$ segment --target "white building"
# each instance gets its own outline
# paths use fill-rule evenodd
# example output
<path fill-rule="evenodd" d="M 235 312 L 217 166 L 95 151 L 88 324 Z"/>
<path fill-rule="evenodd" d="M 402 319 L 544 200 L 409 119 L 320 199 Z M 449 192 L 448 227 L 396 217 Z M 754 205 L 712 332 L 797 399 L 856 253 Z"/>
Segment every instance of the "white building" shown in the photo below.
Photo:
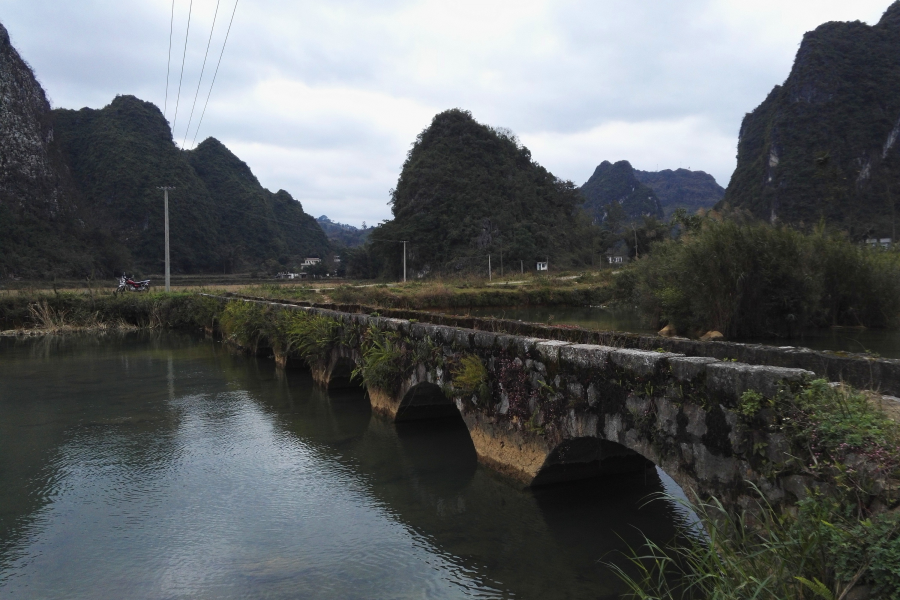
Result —
<path fill-rule="evenodd" d="M 891 248 L 892 244 L 892 238 L 871 238 L 866 240 L 867 245 L 874 249 L 881 248 L 886 250 Z"/>

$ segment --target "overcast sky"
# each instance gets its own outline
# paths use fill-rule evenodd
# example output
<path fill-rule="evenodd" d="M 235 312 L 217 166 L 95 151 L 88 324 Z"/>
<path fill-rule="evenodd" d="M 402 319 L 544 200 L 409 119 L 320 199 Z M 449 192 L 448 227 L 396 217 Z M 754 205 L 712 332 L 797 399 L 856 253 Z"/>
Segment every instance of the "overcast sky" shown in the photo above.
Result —
<path fill-rule="evenodd" d="M 534 159 L 561 178 L 582 184 L 602 160 L 628 160 L 637 168 L 647 170 L 683 167 L 710 172 L 725 187 L 734 168 L 737 136 L 742 117 L 787 77 L 802 34 L 824 22 L 861 20 L 874 25 L 889 4 L 888 0 L 678 0 L 511 1 L 477 0 L 432 1 L 412 0 L 238 0 L 232 29 L 197 141 L 214 135 L 248 164 L 266 188 L 288 190 L 312 214 L 356 225 L 389 219 L 388 190 L 394 186 L 411 143 L 437 112 L 456 107 L 467 109 L 482 123 L 510 128 L 531 151 Z M 172 0 L 0 0 L 0 17 L 20 53 L 32 65 L 56 108 L 105 107 L 116 94 L 132 94 L 163 107 L 165 103 Z M 186 131 L 218 0 L 175 0 L 167 115 L 179 144 L 186 138 L 189 148 L 236 0 L 220 0 L 206 68 L 190 130 Z M 192 8 L 177 120 L 174 116 L 190 3 Z"/>

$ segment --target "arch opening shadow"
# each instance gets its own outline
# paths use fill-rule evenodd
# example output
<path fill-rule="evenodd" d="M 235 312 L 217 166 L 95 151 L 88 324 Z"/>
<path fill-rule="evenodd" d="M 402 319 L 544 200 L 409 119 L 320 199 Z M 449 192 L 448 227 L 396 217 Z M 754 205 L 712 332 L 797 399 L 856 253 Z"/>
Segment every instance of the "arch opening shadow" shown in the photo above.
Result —
<path fill-rule="evenodd" d="M 456 418 L 462 422 L 462 418 L 455 404 L 446 396 L 438 385 L 426 382 L 422 382 L 410 388 L 404 396 L 398 408 L 395 422 L 437 419 Z"/>
<path fill-rule="evenodd" d="M 641 473 L 655 468 L 654 463 L 638 453 L 618 443 L 591 437 L 582 437 L 564 441 L 551 452 L 531 484 L 534 487 L 575 480 L 632 473 Z"/>
<path fill-rule="evenodd" d="M 356 366 L 353 360 L 347 357 L 341 356 L 336 360 L 329 373 L 327 388 L 329 390 L 337 390 L 359 388 L 361 387 L 361 382 L 357 380 L 353 380 L 352 373 Z"/>

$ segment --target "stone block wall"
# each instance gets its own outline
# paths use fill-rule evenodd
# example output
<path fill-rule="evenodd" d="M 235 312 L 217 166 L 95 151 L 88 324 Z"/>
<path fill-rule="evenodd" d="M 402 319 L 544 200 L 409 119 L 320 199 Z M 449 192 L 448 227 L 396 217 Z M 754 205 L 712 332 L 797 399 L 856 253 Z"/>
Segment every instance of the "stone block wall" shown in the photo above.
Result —
<path fill-rule="evenodd" d="M 900 360 L 855 353 L 818 351 L 800 347 L 767 345 L 720 341 L 703 341 L 610 331 L 596 331 L 578 327 L 561 327 L 503 319 L 471 317 L 402 309 L 385 309 L 361 305 L 313 304 L 306 302 L 274 301 L 290 304 L 328 309 L 344 312 L 370 314 L 374 312 L 390 317 L 463 328 L 506 333 L 520 336 L 643 350 L 662 350 L 689 356 L 708 357 L 720 360 L 733 360 L 747 364 L 805 369 L 831 381 L 843 382 L 860 389 L 877 390 L 885 394 L 900 396 Z"/>
<path fill-rule="evenodd" d="M 803 494 L 807 483 L 791 465 L 791 441 L 781 435 L 752 430 L 739 412 L 742 395 L 749 390 L 773 399 L 781 387 L 797 386 L 816 375 L 809 370 L 717 360 L 713 357 L 547 339 L 321 308 L 271 303 L 284 310 L 302 310 L 334 318 L 349 334 L 342 338 L 360 340 L 367 329 L 394 332 L 404 347 L 404 356 L 417 357 L 403 366 L 401 383 L 394 389 L 369 389 L 374 410 L 396 419 L 419 408 L 437 409 L 455 406 L 468 428 L 480 461 L 531 486 L 570 478 L 643 469 L 655 464 L 672 477 L 692 498 L 715 496 L 737 508 L 755 496 L 752 485 L 758 486 L 772 503 L 792 503 Z M 475 356 L 484 368 L 485 384 L 481 391 L 462 390 L 455 379 L 461 359 Z M 363 360 L 360 348 L 341 347 L 331 351 L 332 360 Z M 325 364 L 313 367 L 324 386 L 335 365 Z"/>

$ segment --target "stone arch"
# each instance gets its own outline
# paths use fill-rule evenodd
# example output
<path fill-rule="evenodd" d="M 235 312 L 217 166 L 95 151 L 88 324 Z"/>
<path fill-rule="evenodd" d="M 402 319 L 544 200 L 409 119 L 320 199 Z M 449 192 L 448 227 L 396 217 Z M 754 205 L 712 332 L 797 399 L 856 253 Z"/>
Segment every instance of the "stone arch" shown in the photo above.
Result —
<path fill-rule="evenodd" d="M 443 418 L 462 418 L 456 404 L 444 394 L 443 390 L 438 385 L 423 380 L 409 388 L 404 395 L 396 411 L 395 422 Z"/>
<path fill-rule="evenodd" d="M 532 487 L 586 478 L 639 472 L 654 468 L 655 464 L 641 454 L 618 443 L 594 437 L 577 437 L 562 441 L 548 454 L 543 464 L 531 483 Z"/>
<path fill-rule="evenodd" d="M 326 384 L 327 389 L 332 390 L 341 389 L 356 388 L 360 387 L 360 382 L 353 380 L 352 374 L 357 365 L 349 356 L 339 356 L 330 363 L 327 371 Z"/>

